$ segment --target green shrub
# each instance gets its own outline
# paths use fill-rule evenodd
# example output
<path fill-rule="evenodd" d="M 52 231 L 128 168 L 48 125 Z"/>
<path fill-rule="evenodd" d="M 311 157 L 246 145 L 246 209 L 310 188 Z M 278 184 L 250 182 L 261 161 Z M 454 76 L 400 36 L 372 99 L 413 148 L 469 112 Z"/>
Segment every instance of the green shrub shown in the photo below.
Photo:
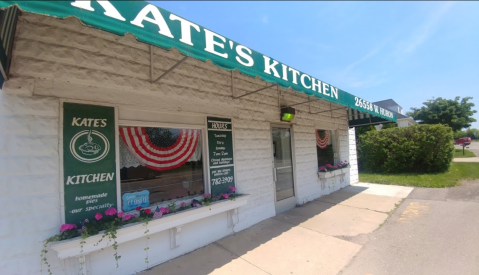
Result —
<path fill-rule="evenodd" d="M 372 172 L 393 173 L 424 173 L 443 172 L 449 169 L 454 152 L 453 137 L 452 129 L 448 126 L 439 124 L 431 125 L 422 124 L 401 128 L 392 128 L 379 131 L 369 131 L 359 137 L 358 142 L 358 154 L 359 168 L 364 171 Z"/>

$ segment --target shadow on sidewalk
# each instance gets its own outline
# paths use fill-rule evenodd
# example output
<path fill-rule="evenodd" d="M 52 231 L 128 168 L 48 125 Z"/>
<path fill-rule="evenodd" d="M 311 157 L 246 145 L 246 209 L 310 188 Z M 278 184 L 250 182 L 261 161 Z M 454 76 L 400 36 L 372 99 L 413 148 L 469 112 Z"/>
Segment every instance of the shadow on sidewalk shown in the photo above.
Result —
<path fill-rule="evenodd" d="M 304 268 L 314 263 L 313 269 L 324 270 L 318 265 L 328 261 L 337 262 L 337 264 L 332 264 L 334 268 L 340 270 L 343 264 L 341 259 L 327 259 L 335 256 L 330 253 L 332 246 L 336 249 L 343 247 L 344 252 L 351 251 L 351 258 L 355 255 L 358 245 L 350 243 L 310 230 L 304 230 L 292 229 L 348 199 L 368 189 L 367 187 L 349 186 L 323 197 L 296 207 L 291 210 L 277 215 L 204 247 L 149 269 L 143 274 L 210 274 L 216 272 L 215 274 L 268 274 L 250 263 L 261 258 L 262 265 L 269 266 L 264 270 L 274 270 L 283 265 L 297 265 L 296 259 L 305 259 L 311 257 L 309 261 L 304 263 Z M 325 202 L 320 200 L 334 195 L 336 203 Z M 264 251 L 266 242 L 271 251 L 269 255 Z M 280 242 L 270 243 L 268 242 L 280 238 Z M 276 259 L 280 255 L 286 257 Z M 251 268 L 255 270 L 245 270 Z M 325 274 L 335 274 L 335 272 Z"/>

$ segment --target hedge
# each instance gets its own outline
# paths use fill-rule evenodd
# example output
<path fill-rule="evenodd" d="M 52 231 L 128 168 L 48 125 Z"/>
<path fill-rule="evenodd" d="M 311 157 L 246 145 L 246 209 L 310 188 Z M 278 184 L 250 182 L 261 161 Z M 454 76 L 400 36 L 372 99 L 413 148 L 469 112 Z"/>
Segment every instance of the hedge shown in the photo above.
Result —
<path fill-rule="evenodd" d="M 370 172 L 393 173 L 426 173 L 443 172 L 449 169 L 454 154 L 453 135 L 453 130 L 448 126 L 439 124 L 431 125 L 422 124 L 401 128 L 394 128 L 377 131 L 370 131 L 358 137 L 358 159 L 360 170 Z"/>

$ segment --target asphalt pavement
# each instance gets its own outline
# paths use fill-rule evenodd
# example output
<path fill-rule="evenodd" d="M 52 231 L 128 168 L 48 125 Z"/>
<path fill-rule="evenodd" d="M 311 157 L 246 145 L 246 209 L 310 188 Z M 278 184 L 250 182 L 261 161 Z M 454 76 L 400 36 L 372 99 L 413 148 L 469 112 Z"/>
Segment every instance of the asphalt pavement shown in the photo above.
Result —
<path fill-rule="evenodd" d="M 466 150 L 469 150 L 475 154 L 477 158 L 478 156 L 479 158 L 479 142 L 474 142 L 474 141 L 469 145 L 465 147 L 470 147 Z"/>
<path fill-rule="evenodd" d="M 444 189 L 415 188 L 381 228 L 370 234 L 349 239 L 349 241 L 364 244 L 361 250 L 356 256 L 340 274 L 347 275 L 375 275 L 380 274 L 395 275 L 414 274 L 449 275 L 453 274 L 468 275 L 479 275 L 479 180 L 463 182 L 461 186 Z"/>
<path fill-rule="evenodd" d="M 479 142 L 472 141 L 470 145 L 466 146 L 466 150 L 468 150 L 472 152 L 477 156 L 475 157 L 479 157 Z M 456 145 L 455 144 L 455 148 L 458 149 L 462 149 L 462 146 Z"/>

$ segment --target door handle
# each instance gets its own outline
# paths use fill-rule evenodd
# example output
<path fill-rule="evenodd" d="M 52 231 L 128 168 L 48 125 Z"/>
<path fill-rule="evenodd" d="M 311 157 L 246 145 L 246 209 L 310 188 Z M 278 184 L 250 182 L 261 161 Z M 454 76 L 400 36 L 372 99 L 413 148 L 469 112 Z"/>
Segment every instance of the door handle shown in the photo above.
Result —
<path fill-rule="evenodd" d="M 277 180 L 277 168 L 273 167 L 273 178 L 276 183 Z"/>

